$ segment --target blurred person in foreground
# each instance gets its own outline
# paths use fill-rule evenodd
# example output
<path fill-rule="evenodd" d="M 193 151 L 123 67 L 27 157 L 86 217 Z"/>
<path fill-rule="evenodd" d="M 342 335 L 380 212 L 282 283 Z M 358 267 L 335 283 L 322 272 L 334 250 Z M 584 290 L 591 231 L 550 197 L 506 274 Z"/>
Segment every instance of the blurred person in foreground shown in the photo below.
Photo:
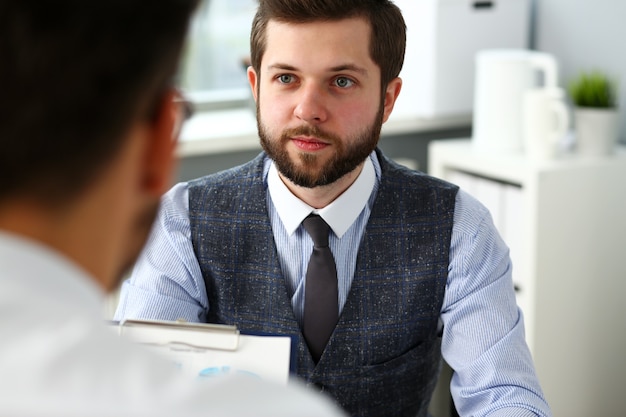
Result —
<path fill-rule="evenodd" d="M 125 283 L 116 317 L 170 319 L 233 324 L 244 330 L 298 335 L 298 375 L 313 388 L 329 393 L 352 415 L 377 417 L 426 416 L 442 356 L 454 370 L 451 387 L 455 406 L 462 416 L 545 416 L 549 413 L 524 336 L 523 317 L 516 304 L 509 253 L 484 206 L 456 186 L 395 164 L 378 147 L 381 128 L 391 114 L 403 82 L 398 76 L 404 60 L 406 29 L 401 11 L 389 0 L 260 0 L 251 33 L 251 64 L 247 74 L 257 103 L 258 129 L 263 152 L 251 162 L 229 170 L 177 185 L 166 194 L 156 226 L 130 280 Z M 314 273 L 309 274 L 309 256 L 324 252 L 325 274 L 311 261 Z M 331 230 L 309 232 L 312 223 L 321 224 L 320 217 Z M 323 291 L 314 284 L 323 278 Z"/>
<path fill-rule="evenodd" d="M 161 0 L 152 3 L 141 0 L 75 1 L 3 0 L 0 4 L 0 78 L 3 84 L 0 100 L 0 402 L 0 416 L 26 416 L 306 416 L 341 415 L 332 402 L 296 386 L 278 386 L 243 376 L 194 381 L 185 379 L 168 362 L 119 337 L 106 327 L 101 311 L 104 294 L 117 287 L 119 280 L 138 255 L 157 211 L 160 195 L 169 185 L 178 128 L 181 122 L 181 101 L 172 83 L 189 22 L 196 5 L 196 0 Z"/>

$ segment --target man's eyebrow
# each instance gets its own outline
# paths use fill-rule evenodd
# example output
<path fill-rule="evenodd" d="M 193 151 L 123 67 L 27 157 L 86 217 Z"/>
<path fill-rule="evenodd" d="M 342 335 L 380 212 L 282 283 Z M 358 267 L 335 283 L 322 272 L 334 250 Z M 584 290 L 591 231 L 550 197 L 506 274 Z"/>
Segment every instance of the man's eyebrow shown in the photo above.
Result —
<path fill-rule="evenodd" d="M 368 73 L 367 69 L 358 66 L 353 64 L 343 64 L 329 68 L 329 72 L 338 72 L 349 71 L 358 73 L 363 75 L 367 75 Z M 267 69 L 270 70 L 298 71 L 298 69 L 292 65 L 281 63 L 276 63 L 268 66 Z"/>
<path fill-rule="evenodd" d="M 297 68 L 287 64 L 279 63 L 274 64 L 270 65 L 266 68 L 269 70 L 282 70 L 293 71 L 297 71 Z"/>
<path fill-rule="evenodd" d="M 363 75 L 367 75 L 368 73 L 367 69 L 358 66 L 353 64 L 344 64 L 334 67 L 333 66 L 330 70 L 333 72 L 337 72 L 350 71 L 359 73 Z"/>

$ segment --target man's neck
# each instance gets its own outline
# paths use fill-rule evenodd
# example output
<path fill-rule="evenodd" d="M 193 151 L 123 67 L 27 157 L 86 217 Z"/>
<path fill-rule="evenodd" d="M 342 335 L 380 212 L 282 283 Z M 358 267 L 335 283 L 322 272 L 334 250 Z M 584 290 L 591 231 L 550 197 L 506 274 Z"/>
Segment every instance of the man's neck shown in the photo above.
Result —
<path fill-rule="evenodd" d="M 323 208 L 330 204 L 351 186 L 361 173 L 364 163 L 361 163 L 358 167 L 331 184 L 310 188 L 298 186 L 284 176 L 279 171 L 279 177 L 290 191 L 301 200 L 312 207 L 319 209 Z"/>

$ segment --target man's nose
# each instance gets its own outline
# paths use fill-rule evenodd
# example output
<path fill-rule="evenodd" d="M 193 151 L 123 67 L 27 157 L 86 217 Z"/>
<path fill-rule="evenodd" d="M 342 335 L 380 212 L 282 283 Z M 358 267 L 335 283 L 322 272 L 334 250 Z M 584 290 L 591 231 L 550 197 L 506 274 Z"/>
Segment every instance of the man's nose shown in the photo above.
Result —
<path fill-rule="evenodd" d="M 294 110 L 295 116 L 304 121 L 314 124 L 324 122 L 327 117 L 327 112 L 324 94 L 320 87 L 313 84 L 309 84 L 301 88 L 299 92 L 298 101 Z"/>

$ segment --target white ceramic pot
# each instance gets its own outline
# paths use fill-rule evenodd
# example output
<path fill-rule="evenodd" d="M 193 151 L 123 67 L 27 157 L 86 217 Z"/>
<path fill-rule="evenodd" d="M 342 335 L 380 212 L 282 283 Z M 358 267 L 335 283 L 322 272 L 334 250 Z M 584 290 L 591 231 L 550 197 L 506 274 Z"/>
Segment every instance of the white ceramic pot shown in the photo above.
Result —
<path fill-rule="evenodd" d="M 584 156 L 604 156 L 611 155 L 614 151 L 616 146 L 618 135 L 618 111 L 613 109 L 576 107 L 574 111 L 574 116 L 576 140 L 576 150 L 579 155 Z"/>

